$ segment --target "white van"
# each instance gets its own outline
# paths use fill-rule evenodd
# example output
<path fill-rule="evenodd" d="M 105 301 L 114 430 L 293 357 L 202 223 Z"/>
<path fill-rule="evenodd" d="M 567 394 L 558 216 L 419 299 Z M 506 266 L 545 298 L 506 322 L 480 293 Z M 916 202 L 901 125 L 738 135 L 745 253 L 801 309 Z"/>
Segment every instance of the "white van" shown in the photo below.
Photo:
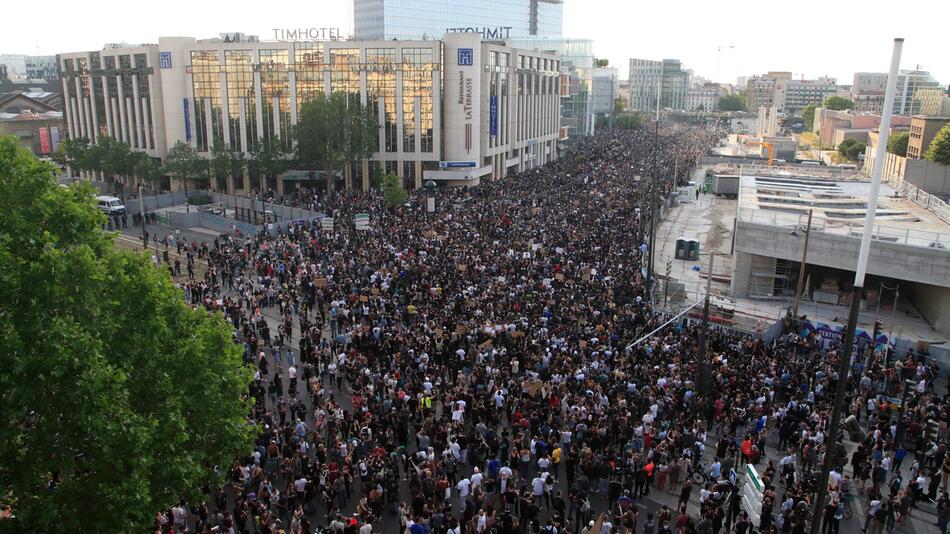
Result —
<path fill-rule="evenodd" d="M 99 210 L 109 216 L 120 216 L 126 213 L 126 207 L 119 198 L 112 196 L 97 196 L 96 198 Z"/>

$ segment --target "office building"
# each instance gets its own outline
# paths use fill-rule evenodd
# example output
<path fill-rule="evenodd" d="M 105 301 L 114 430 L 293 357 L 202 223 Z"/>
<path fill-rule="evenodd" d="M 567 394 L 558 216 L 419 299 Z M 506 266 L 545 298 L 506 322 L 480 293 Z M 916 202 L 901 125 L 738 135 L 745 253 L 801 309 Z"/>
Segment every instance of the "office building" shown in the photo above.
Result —
<path fill-rule="evenodd" d="M 909 159 L 923 159 L 924 155 L 928 149 L 930 143 L 939 131 L 945 126 L 950 123 L 950 117 L 946 116 L 927 116 L 919 115 L 911 118 L 908 144 L 906 157 Z"/>
<path fill-rule="evenodd" d="M 111 136 L 155 158 L 163 158 L 177 141 L 185 141 L 207 156 L 217 140 L 245 154 L 255 140 L 268 139 L 291 144 L 291 132 L 302 106 L 318 94 L 341 91 L 353 94 L 376 115 L 379 126 L 378 150 L 370 159 L 344 171 L 345 186 L 368 188 L 371 177 L 387 171 L 397 173 L 408 187 L 420 187 L 425 178 L 471 184 L 540 165 L 557 157 L 556 141 L 560 133 L 558 90 L 560 61 L 554 54 L 513 49 L 500 43 L 485 42 L 475 33 L 452 33 L 443 40 L 407 41 L 291 41 L 263 42 L 249 36 L 202 40 L 186 37 L 167 37 L 154 44 L 59 55 L 68 132 L 71 138 Z M 320 181 L 304 171 L 262 186 L 282 193 L 288 180 Z M 212 183 L 213 189 L 250 191 L 252 187 L 246 175 L 227 183 Z"/>
<path fill-rule="evenodd" d="M 838 88 L 835 79 L 823 77 L 814 80 L 792 79 L 792 73 L 787 71 L 770 71 L 764 75 L 751 78 L 747 81 L 746 90 L 746 102 L 747 110 L 753 112 L 762 107 L 775 107 L 779 112 L 791 115 L 798 114 L 808 105 L 821 106 L 825 98 L 837 94 Z"/>
<path fill-rule="evenodd" d="M 592 112 L 596 115 L 608 115 L 613 112 L 615 100 L 619 98 L 620 91 L 619 84 L 619 76 L 616 68 L 607 67 L 592 69 Z"/>
<path fill-rule="evenodd" d="M 896 93 L 892 112 L 897 115 L 941 115 L 943 98 L 947 89 L 927 72 L 919 69 L 912 70 L 900 70 L 896 84 Z M 851 91 L 851 97 L 855 103 L 854 111 L 882 113 L 888 73 L 872 73 L 862 72 L 854 74 L 854 81 Z"/>
<path fill-rule="evenodd" d="M 354 0 L 354 29 L 356 39 L 373 40 L 411 40 L 440 39 L 445 32 L 466 32 L 477 33 L 487 40 L 496 40 L 542 36 L 554 38 L 561 37 L 563 24 L 563 0 Z"/>
<path fill-rule="evenodd" d="M 10 79 L 54 80 L 57 76 L 57 66 L 55 56 L 32 55 L 16 54 L 0 54 L 0 65 L 5 65 L 5 76 Z"/>
<path fill-rule="evenodd" d="M 707 112 L 718 111 L 719 98 L 722 94 L 722 90 L 719 84 L 713 83 L 705 83 L 701 85 L 694 84 L 692 88 L 688 90 L 686 97 L 686 111 L 699 112 Z"/>
<path fill-rule="evenodd" d="M 657 98 L 659 94 L 659 107 L 675 110 L 686 110 L 686 96 L 690 86 L 689 72 L 683 70 L 679 59 L 665 59 L 661 61 L 642 59 L 631 59 L 629 75 L 630 85 L 630 109 L 640 111 L 654 111 L 657 107 Z"/>
<path fill-rule="evenodd" d="M 561 60 L 561 106 L 562 126 L 567 129 L 569 135 L 573 137 L 590 135 L 594 130 L 593 93 L 593 83 L 592 76 L 595 58 L 593 52 L 593 41 L 589 39 L 556 38 L 539 37 L 526 39 L 511 39 L 506 41 L 509 45 L 519 49 L 543 51 L 558 54 Z"/>

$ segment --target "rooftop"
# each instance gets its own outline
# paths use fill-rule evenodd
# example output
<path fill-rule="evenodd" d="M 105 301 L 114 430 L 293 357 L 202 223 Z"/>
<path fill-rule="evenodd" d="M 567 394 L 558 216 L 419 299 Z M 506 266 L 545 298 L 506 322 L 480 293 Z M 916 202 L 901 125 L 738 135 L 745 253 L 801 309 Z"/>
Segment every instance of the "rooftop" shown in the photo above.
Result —
<path fill-rule="evenodd" d="M 742 173 L 739 200 L 739 220 L 795 229 L 806 227 L 809 210 L 813 212 L 812 228 L 821 232 L 860 238 L 863 229 L 871 183 L 865 179 L 833 180 L 783 171 L 778 171 L 770 175 Z M 950 248 L 950 224 L 931 211 L 911 200 L 902 196 L 888 184 L 882 182 L 874 223 L 873 239 L 923 247 Z"/>

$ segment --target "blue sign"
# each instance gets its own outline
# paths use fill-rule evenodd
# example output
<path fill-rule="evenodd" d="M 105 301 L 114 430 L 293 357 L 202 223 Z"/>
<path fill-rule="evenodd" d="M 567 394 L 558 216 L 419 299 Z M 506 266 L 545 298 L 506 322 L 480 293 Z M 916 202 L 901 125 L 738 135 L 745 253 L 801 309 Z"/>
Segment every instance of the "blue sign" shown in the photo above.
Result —
<path fill-rule="evenodd" d="M 444 169 L 463 168 L 473 168 L 477 166 L 476 161 L 440 161 L 440 168 Z"/>
<path fill-rule="evenodd" d="M 489 98 L 489 130 L 490 136 L 495 137 L 498 135 L 498 97 L 494 95 Z"/>
<path fill-rule="evenodd" d="M 469 66 L 473 65 L 473 48 L 458 48 L 458 65 L 465 66 Z"/>
<path fill-rule="evenodd" d="M 184 118 L 185 132 L 186 142 L 190 142 L 191 140 L 190 110 L 189 101 L 186 97 L 183 101 Z"/>
<path fill-rule="evenodd" d="M 159 57 L 160 69 L 171 69 L 172 65 L 171 52 L 160 52 Z"/>

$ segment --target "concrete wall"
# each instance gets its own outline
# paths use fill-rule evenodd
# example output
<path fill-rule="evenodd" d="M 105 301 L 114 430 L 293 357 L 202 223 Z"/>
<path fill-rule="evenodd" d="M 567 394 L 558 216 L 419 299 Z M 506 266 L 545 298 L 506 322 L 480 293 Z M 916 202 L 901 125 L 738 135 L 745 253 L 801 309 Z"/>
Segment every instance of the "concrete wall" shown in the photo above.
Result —
<path fill-rule="evenodd" d="M 868 266 L 868 273 L 892 278 L 945 287 L 950 287 L 950 250 L 893 244 L 879 241 L 872 241 Z M 780 228 L 740 221 L 737 225 L 735 240 L 737 252 L 774 257 L 797 262 L 801 260 L 804 238 L 792 236 L 788 228 Z M 856 268 L 860 239 L 822 233 L 813 231 L 810 239 L 807 263 L 852 271 Z M 946 313 L 950 313 L 949 305 Z"/>
<path fill-rule="evenodd" d="M 910 299 L 922 314 L 924 319 L 937 331 L 945 333 L 950 331 L 950 288 L 921 284 L 910 284 Z"/>
<path fill-rule="evenodd" d="M 945 196 L 950 195 L 950 166 L 937 163 L 926 160 L 920 160 L 906 159 L 903 176 L 906 181 L 919 188 L 934 195 L 941 196 Z"/>

